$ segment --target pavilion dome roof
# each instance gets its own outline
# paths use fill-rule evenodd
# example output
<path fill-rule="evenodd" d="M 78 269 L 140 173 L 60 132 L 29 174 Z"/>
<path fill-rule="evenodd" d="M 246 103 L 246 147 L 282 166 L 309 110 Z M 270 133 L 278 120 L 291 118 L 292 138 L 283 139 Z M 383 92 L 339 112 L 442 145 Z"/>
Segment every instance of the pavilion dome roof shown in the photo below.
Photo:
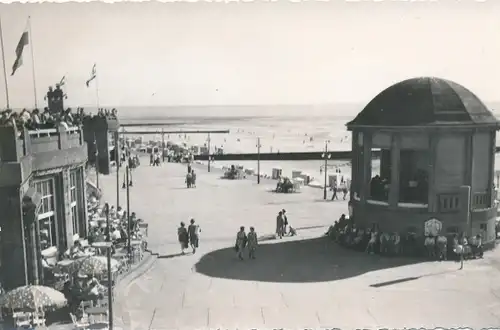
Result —
<path fill-rule="evenodd" d="M 371 100 L 355 118 L 347 124 L 348 128 L 371 126 L 376 127 L 393 127 L 467 125 L 488 126 L 498 127 L 499 123 L 497 119 L 478 97 L 466 88 L 452 81 L 433 77 L 419 77 L 402 81 L 391 86 L 384 90 Z"/>

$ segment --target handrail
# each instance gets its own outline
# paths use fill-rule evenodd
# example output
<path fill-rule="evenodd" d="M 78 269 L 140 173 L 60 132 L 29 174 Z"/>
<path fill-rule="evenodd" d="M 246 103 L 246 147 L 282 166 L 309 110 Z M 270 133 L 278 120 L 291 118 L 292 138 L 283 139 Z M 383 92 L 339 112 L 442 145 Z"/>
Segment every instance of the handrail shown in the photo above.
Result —
<path fill-rule="evenodd" d="M 32 130 L 28 131 L 29 136 L 43 137 L 47 137 L 52 136 L 59 134 L 59 133 L 58 129 L 54 128 L 50 128 L 52 129 L 42 129 Z M 66 133 L 71 134 L 75 134 L 80 132 L 80 127 L 78 126 L 71 126 L 73 127 L 69 127 L 66 129 Z"/>
<path fill-rule="evenodd" d="M 35 136 L 39 137 L 44 136 L 50 136 L 58 133 L 57 129 L 53 128 L 55 129 L 48 129 L 36 130 L 28 131 L 29 136 Z"/>

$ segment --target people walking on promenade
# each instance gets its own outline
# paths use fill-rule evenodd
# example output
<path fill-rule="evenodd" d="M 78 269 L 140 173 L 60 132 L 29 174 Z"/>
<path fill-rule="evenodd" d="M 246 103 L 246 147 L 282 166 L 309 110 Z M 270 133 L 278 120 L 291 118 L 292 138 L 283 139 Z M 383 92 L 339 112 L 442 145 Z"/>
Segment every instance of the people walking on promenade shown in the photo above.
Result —
<path fill-rule="evenodd" d="M 258 241 L 257 234 L 255 231 L 254 227 L 250 227 L 250 231 L 247 236 L 248 243 L 249 257 L 251 259 L 255 259 L 255 252 L 258 245 Z"/>
<path fill-rule="evenodd" d="M 188 227 L 189 240 L 193 253 L 194 254 L 199 245 L 199 239 L 200 227 L 196 224 L 194 219 L 190 219 L 190 224 Z"/>
<path fill-rule="evenodd" d="M 283 235 L 286 235 L 287 233 L 288 220 L 286 214 L 286 210 L 284 209 L 282 209 L 283 225 Z"/>
<path fill-rule="evenodd" d="M 337 183 L 338 182 L 334 181 L 332 186 L 331 189 L 333 192 L 332 199 L 331 197 L 332 202 L 334 200 L 338 200 L 338 195 L 337 197 L 338 188 Z"/>
<path fill-rule="evenodd" d="M 237 257 L 241 260 L 243 260 L 243 254 L 245 247 L 247 243 L 247 237 L 245 231 L 245 227 L 243 226 L 241 226 L 239 232 L 237 233 L 236 240 L 235 248 L 237 252 Z"/>
<path fill-rule="evenodd" d="M 284 222 L 282 210 L 281 212 L 280 210 L 276 219 L 276 234 L 281 240 L 283 236 L 283 226 Z"/>
<path fill-rule="evenodd" d="M 196 188 L 196 174 L 194 170 L 191 170 L 192 182 L 192 186 Z"/>
<path fill-rule="evenodd" d="M 348 192 L 347 183 L 345 182 L 343 178 L 342 178 L 339 186 L 338 189 L 339 190 L 343 193 L 343 200 L 347 200 L 346 199 Z"/>
<path fill-rule="evenodd" d="M 181 253 L 184 254 L 185 254 L 184 250 L 188 248 L 189 244 L 189 238 L 188 231 L 186 230 L 184 222 L 182 222 L 181 221 L 180 226 L 178 229 L 178 240 L 180 244 L 181 248 Z"/>

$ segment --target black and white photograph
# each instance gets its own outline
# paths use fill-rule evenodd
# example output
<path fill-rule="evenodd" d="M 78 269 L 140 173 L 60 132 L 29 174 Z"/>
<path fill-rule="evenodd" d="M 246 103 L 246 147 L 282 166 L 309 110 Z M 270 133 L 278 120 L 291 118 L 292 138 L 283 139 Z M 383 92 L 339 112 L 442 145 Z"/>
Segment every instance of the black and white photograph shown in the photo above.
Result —
<path fill-rule="evenodd" d="M 0 329 L 93 330 L 367 329 L 497 328 L 500 324 L 500 267 L 499 233 L 500 139 L 500 1 L 309 1 L 63 2 L 0 3 L 0 43 L 2 64 L 0 78 Z"/>

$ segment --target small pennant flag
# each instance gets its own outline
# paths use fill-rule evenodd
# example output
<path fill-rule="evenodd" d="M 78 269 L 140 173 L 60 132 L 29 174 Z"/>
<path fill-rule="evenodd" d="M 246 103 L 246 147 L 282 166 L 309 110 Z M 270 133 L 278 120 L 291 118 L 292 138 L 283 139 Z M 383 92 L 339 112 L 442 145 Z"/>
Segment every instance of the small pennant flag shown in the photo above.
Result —
<path fill-rule="evenodd" d="M 29 38 L 28 31 L 24 31 L 20 39 L 16 48 L 16 59 L 12 68 L 12 72 L 11 76 L 13 76 L 19 67 L 23 65 L 22 57 L 23 51 L 25 46 L 29 44 Z"/>
<path fill-rule="evenodd" d="M 65 76 L 63 76 L 60 81 L 59 83 L 60 87 L 64 86 L 65 84 Z"/>
<path fill-rule="evenodd" d="M 96 64 L 94 64 L 92 70 L 90 78 L 86 81 L 86 86 L 89 87 L 90 82 L 96 78 Z"/>

